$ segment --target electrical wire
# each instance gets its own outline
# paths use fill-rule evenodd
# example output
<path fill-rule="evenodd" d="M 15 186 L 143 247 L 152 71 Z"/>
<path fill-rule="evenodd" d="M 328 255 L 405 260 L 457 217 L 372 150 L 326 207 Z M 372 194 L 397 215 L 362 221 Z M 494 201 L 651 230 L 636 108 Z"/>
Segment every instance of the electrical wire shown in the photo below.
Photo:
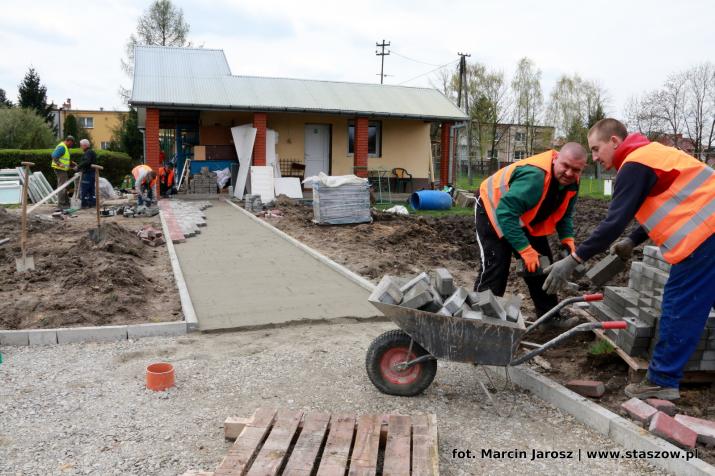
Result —
<path fill-rule="evenodd" d="M 403 55 L 391 49 L 390 53 L 405 59 L 418 63 L 423 64 L 428 66 L 439 67 L 439 65 L 422 61 Z"/>
<path fill-rule="evenodd" d="M 401 85 L 412 81 L 426 75 L 434 72 L 438 70 L 456 63 L 460 61 L 460 59 L 456 59 L 458 60 L 451 61 L 440 66 L 434 69 L 421 74 L 405 81 L 398 83 L 398 85 Z"/>

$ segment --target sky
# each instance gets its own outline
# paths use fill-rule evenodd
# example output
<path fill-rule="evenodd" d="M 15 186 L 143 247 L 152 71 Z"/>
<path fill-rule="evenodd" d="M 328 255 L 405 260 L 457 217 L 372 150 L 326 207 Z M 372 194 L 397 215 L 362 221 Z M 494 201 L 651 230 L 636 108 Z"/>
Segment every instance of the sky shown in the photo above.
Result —
<path fill-rule="evenodd" d="M 365 0 L 361 2 L 301 0 L 172 0 L 182 11 L 191 28 L 189 38 L 196 45 L 224 50 L 233 74 L 379 83 L 380 59 L 375 53 L 375 43 L 388 40 L 392 54 L 385 57 L 385 83 L 427 87 L 437 84 L 434 70 L 444 64 L 454 69 L 458 52 L 471 54 L 470 59 L 511 76 L 520 57 L 530 57 L 542 72 L 542 85 L 546 99 L 559 75 L 578 73 L 582 78 L 597 81 L 608 91 L 608 113 L 619 118 L 629 97 L 660 86 L 669 74 L 715 58 L 715 2 L 708 0 L 682 0 L 676 3 L 657 0 L 600 0 L 596 2 L 504 0 L 382 1 Z M 10 100 L 17 101 L 17 86 L 31 65 L 37 70 L 51 100 L 58 104 L 71 97 L 74 109 L 126 109 L 118 93 L 120 86 L 130 87 L 131 81 L 121 69 L 127 38 L 135 31 L 138 17 L 147 9 L 151 0 L 21 0 L 2 0 L 3 13 L 0 17 L 0 88 L 5 89 Z"/>

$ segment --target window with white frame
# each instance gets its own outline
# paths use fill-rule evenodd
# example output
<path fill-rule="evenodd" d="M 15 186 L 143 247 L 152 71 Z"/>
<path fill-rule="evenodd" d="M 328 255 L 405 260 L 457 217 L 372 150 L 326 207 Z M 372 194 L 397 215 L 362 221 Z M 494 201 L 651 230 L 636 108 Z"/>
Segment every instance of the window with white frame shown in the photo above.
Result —
<path fill-rule="evenodd" d="M 381 122 L 377 121 L 370 121 L 368 124 L 368 157 L 381 157 L 381 147 L 382 131 Z M 355 125 L 353 121 L 348 121 L 348 154 L 354 154 Z"/>
<path fill-rule="evenodd" d="M 522 132 L 516 132 L 515 135 L 515 141 L 518 142 L 524 142 L 526 139 L 526 133 Z"/>
<path fill-rule="evenodd" d="M 93 127 L 93 117 L 78 117 L 78 122 L 80 126 L 86 129 L 92 129 Z"/>
<path fill-rule="evenodd" d="M 104 150 L 108 150 L 110 147 L 111 142 L 107 141 L 102 141 L 101 144 L 101 149 Z"/>
<path fill-rule="evenodd" d="M 514 151 L 513 154 L 513 160 L 516 161 L 521 160 L 525 158 L 525 151 L 521 150 L 523 151 Z"/>

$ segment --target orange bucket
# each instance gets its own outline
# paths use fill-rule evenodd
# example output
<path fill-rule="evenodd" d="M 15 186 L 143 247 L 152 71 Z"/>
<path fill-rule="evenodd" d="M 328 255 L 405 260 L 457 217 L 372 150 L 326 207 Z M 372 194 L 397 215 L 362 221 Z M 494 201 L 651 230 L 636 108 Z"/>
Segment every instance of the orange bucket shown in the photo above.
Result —
<path fill-rule="evenodd" d="M 168 363 L 155 363 L 148 366 L 146 372 L 146 387 L 151 390 L 156 391 L 163 391 L 174 386 L 175 382 L 174 367 Z"/>

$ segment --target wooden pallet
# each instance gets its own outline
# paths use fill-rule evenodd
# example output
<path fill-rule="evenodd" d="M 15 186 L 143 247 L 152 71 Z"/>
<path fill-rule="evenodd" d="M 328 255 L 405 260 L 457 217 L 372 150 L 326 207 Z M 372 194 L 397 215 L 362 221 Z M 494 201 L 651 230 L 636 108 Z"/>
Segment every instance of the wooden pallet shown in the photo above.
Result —
<path fill-rule="evenodd" d="M 435 414 L 410 416 L 396 415 L 373 415 L 331 414 L 316 412 L 303 413 L 297 410 L 258 408 L 251 419 L 243 420 L 232 418 L 227 419 L 226 436 L 238 433 L 238 437 L 215 472 L 189 472 L 185 475 L 218 476 L 263 476 L 274 475 L 297 476 L 364 476 L 380 474 L 387 476 L 435 476 L 439 474 L 438 442 L 436 418 Z"/>

